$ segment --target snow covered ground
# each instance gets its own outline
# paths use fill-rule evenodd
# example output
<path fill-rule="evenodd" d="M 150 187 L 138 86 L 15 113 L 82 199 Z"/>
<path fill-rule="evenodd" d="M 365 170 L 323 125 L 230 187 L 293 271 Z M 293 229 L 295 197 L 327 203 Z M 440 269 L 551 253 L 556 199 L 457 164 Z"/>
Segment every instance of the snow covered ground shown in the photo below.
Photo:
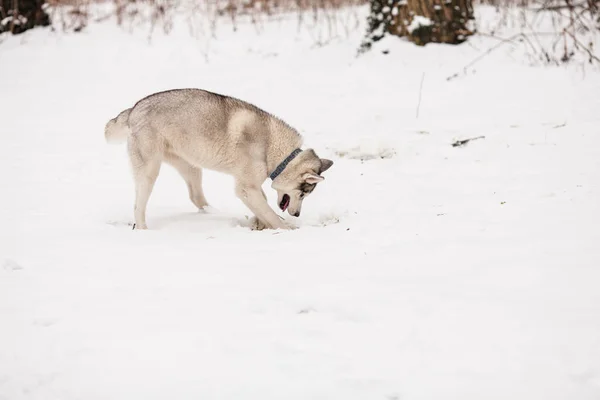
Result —
<path fill-rule="evenodd" d="M 77 35 L 38 29 L 16 37 L 3 36 L 0 55 L 0 400 L 303 399 L 375 400 L 458 399 L 600 399 L 600 76 L 586 67 L 530 67 L 508 47 L 491 54 L 466 75 L 446 80 L 495 41 L 476 37 L 461 46 L 417 46 L 389 39 L 361 58 L 354 58 L 363 30 L 321 46 L 314 46 L 315 32 L 297 31 L 294 24 L 270 24 L 258 36 L 250 26 L 233 33 L 223 29 L 212 42 L 193 39 L 184 28 L 148 41 L 145 31 L 124 32 L 110 22 L 93 24 Z M 205 174 L 205 192 L 214 209 L 199 214 L 188 200 L 185 184 L 171 167 L 163 167 L 148 207 L 148 231 L 131 231 L 133 191 L 125 149 L 104 144 L 104 123 L 148 93 L 177 87 L 198 87 L 236 96 L 281 116 L 305 135 L 306 145 L 336 162 L 305 205 L 296 231 L 249 231 L 245 206 L 233 196 L 233 179 L 210 171 Z M 460 148 L 450 145 L 456 140 L 485 136 Z M 272 207 L 276 196 L 264 183 Z"/>

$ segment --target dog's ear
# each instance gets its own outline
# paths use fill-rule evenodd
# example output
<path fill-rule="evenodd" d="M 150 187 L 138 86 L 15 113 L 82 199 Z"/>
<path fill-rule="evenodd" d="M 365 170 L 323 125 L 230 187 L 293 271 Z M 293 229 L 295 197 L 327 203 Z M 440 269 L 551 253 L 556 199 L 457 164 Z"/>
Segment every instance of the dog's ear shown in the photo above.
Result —
<path fill-rule="evenodd" d="M 305 173 L 302 177 L 302 178 L 306 183 L 311 184 L 316 184 L 323 181 L 324 179 L 325 178 L 321 176 L 313 173 Z"/>
<path fill-rule="evenodd" d="M 321 173 L 326 171 L 327 170 L 333 165 L 333 161 L 332 161 L 328 159 L 320 159 L 321 163 Z"/>

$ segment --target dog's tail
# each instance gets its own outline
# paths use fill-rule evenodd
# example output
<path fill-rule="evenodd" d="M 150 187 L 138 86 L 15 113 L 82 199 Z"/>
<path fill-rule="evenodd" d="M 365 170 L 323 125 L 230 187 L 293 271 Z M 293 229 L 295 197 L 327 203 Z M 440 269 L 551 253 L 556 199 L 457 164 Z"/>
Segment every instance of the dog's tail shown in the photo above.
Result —
<path fill-rule="evenodd" d="M 131 131 L 128 122 L 130 113 L 132 109 L 131 108 L 123 111 L 116 117 L 107 122 L 105 129 L 105 139 L 107 143 L 112 144 L 119 144 L 124 142 Z"/>

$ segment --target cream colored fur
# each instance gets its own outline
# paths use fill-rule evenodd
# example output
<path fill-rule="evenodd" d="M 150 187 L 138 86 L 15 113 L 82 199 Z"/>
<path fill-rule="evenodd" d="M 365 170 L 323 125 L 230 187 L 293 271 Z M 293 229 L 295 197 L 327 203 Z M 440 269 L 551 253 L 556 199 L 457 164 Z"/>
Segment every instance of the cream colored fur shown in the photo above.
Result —
<path fill-rule="evenodd" d="M 135 183 L 136 198 L 134 207 L 135 225 L 137 229 L 147 229 L 145 216 L 147 203 L 163 162 L 168 163 L 178 170 L 187 185 L 191 201 L 200 209 L 208 205 L 202 189 L 202 169 L 206 168 L 232 175 L 235 179 L 235 194 L 255 215 L 255 228 L 289 229 L 294 227 L 280 218 L 267 203 L 267 198 L 261 187 L 270 174 L 293 150 L 302 146 L 302 138 L 297 131 L 278 118 L 250 104 L 237 99 L 197 89 L 178 89 L 154 94 L 143 99 L 108 122 L 105 127 L 105 137 L 108 143 L 122 143 L 126 140 Z M 270 185 L 278 192 L 278 204 L 282 204 L 285 194 L 290 197 L 287 212 L 298 217 L 304 199 L 323 178 L 320 174 L 333 164 L 331 160 L 320 159 L 311 148 L 299 154 Z"/>

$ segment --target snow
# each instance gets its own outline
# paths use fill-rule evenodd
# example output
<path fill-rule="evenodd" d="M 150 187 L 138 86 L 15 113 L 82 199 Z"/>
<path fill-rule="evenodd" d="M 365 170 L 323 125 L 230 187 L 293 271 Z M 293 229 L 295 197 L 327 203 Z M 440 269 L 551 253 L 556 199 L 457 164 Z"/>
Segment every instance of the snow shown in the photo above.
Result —
<path fill-rule="evenodd" d="M 385 39 L 360 58 L 354 58 L 365 28 L 316 47 L 319 26 L 298 27 L 293 23 L 265 23 L 260 32 L 240 21 L 236 34 L 222 25 L 215 36 L 190 37 L 187 27 L 176 24 L 171 34 L 149 36 L 142 28 L 120 30 L 110 21 L 91 24 L 78 35 L 39 29 L 0 39 L 0 62 L 0 79 L 0 183 L 0 400 L 302 399 L 566 399 L 589 400 L 600 398 L 600 134 L 600 74 L 580 63 L 557 68 L 527 65 L 518 46 L 507 46 L 489 55 L 456 79 L 446 80 L 497 41 L 477 36 L 460 46 L 429 45 L 421 48 L 401 40 Z M 293 231 L 249 231 L 246 208 L 234 196 L 232 178 L 206 170 L 203 186 L 212 209 L 197 213 L 187 197 L 185 184 L 169 166 L 163 167 L 148 207 L 148 231 L 132 230 L 133 191 L 125 147 L 104 144 L 104 123 L 148 93 L 176 87 L 199 87 L 240 97 L 276 114 L 303 132 L 307 145 L 336 162 L 307 201 Z M 452 142 L 480 136 L 486 137 L 454 148 Z M 271 206 L 275 207 L 276 195 L 264 182 Z"/>
<path fill-rule="evenodd" d="M 412 18 L 411 22 L 407 27 L 408 32 L 411 33 L 418 29 L 418 28 L 432 25 L 432 21 L 428 18 L 423 16 L 417 15 L 416 15 Z"/>
<path fill-rule="evenodd" d="M 5 26 L 6 26 L 12 22 L 16 25 L 26 24 L 28 20 L 27 18 L 20 15 L 18 15 L 17 18 L 10 16 L 6 17 L 0 21 L 0 25 Z"/>

